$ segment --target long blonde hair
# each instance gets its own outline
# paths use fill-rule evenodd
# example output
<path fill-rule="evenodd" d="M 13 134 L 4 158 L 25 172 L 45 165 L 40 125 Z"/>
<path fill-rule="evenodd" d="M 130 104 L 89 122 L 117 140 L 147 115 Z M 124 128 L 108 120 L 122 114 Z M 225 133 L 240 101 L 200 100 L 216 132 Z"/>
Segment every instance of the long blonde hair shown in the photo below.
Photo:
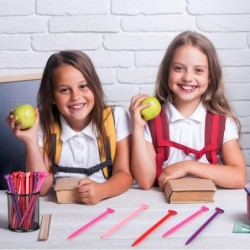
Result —
<path fill-rule="evenodd" d="M 169 87 L 168 83 L 169 73 L 173 56 L 177 49 L 185 45 L 189 45 L 193 46 L 198 49 L 207 56 L 208 63 L 210 84 L 205 92 L 201 98 L 203 104 L 206 108 L 210 112 L 230 117 L 236 122 L 238 129 L 240 135 L 241 128 L 239 119 L 235 116 L 225 95 L 224 90 L 224 85 L 221 66 L 214 46 L 210 40 L 203 35 L 199 33 L 190 31 L 185 31 L 176 36 L 170 44 L 161 62 L 157 77 L 155 89 L 155 95 L 162 105 L 167 101 L 172 101 L 173 94 Z"/>

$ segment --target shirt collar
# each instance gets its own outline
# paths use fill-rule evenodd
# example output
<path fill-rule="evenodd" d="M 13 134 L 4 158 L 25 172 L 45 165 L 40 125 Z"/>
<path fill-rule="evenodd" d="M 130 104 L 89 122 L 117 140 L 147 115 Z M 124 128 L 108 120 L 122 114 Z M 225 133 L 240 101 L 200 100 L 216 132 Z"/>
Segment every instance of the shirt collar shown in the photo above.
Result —
<path fill-rule="evenodd" d="M 199 122 L 202 122 L 204 115 L 206 112 L 206 110 L 201 101 L 200 103 L 195 110 L 191 115 L 190 117 L 186 118 L 176 109 L 172 103 L 168 102 L 167 102 L 164 107 L 166 111 L 167 115 L 168 113 L 168 118 L 170 122 L 175 122 L 179 120 L 183 120 L 187 119 L 192 120 Z"/>
<path fill-rule="evenodd" d="M 86 135 L 94 139 L 97 138 L 97 134 L 93 128 L 93 126 L 92 120 L 82 131 L 78 132 L 77 132 L 71 129 L 71 128 L 68 124 L 64 117 L 61 114 L 60 117 L 61 125 L 62 129 L 61 134 L 61 139 L 63 142 L 68 140 L 77 135 Z"/>

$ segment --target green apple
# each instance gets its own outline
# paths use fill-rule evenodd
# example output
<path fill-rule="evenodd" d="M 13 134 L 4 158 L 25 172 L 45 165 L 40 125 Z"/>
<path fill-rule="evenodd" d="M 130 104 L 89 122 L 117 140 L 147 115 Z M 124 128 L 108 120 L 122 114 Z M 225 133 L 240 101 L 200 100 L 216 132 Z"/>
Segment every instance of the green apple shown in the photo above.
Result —
<path fill-rule="evenodd" d="M 155 97 L 151 96 L 142 101 L 141 104 L 150 104 L 150 106 L 143 109 L 142 109 L 140 113 L 141 113 L 142 118 L 146 121 L 148 121 L 154 118 L 160 113 L 161 109 L 161 105 L 157 99 Z"/>
<path fill-rule="evenodd" d="M 12 113 L 13 115 L 17 117 L 16 124 L 22 124 L 22 125 L 21 129 L 27 129 L 32 127 L 35 121 L 35 110 L 32 105 L 28 104 L 23 104 L 25 105 L 20 105 L 16 107 Z"/>

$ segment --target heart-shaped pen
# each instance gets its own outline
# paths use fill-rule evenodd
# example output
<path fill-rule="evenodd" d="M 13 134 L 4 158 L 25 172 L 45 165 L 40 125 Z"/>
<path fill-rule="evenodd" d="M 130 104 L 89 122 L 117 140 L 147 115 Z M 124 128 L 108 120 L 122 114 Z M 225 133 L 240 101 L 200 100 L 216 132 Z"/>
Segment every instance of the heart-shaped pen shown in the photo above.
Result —
<path fill-rule="evenodd" d="M 71 239 L 75 237 L 88 228 L 98 221 L 103 218 L 110 213 L 114 213 L 116 211 L 110 208 L 107 208 L 106 211 L 95 218 L 93 219 L 89 222 L 78 229 L 68 236 L 68 239 Z"/>
<path fill-rule="evenodd" d="M 114 226 L 102 235 L 101 238 L 105 239 L 107 238 L 113 233 L 119 229 L 125 224 L 127 223 L 141 212 L 149 207 L 145 204 L 141 204 L 140 207 L 126 217 L 121 221 Z"/>
<path fill-rule="evenodd" d="M 171 216 L 177 214 L 177 212 L 173 210 L 168 210 L 168 213 L 152 226 L 138 238 L 133 242 L 131 246 L 134 246 L 138 244 L 144 239 L 154 230 L 167 219 Z"/>
<path fill-rule="evenodd" d="M 204 206 L 202 206 L 199 210 L 179 223 L 175 226 L 170 229 L 162 235 L 162 237 L 166 237 L 172 233 L 177 230 L 188 222 L 190 221 L 199 215 L 203 212 L 207 211 L 210 209 Z"/>
<path fill-rule="evenodd" d="M 216 209 L 215 207 L 216 212 L 203 224 L 199 229 L 198 227 L 198 230 L 194 232 L 194 234 L 186 241 L 185 245 L 189 244 L 189 243 L 195 239 L 198 235 L 212 220 L 219 214 L 220 214 L 224 213 L 224 209 L 223 211 L 222 209 L 217 207 Z"/>

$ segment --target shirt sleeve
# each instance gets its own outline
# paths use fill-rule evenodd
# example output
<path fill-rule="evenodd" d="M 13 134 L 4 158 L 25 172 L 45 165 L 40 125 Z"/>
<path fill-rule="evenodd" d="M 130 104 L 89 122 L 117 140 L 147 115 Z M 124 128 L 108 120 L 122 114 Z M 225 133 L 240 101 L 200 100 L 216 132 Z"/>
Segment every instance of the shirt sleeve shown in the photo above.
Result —
<path fill-rule="evenodd" d="M 223 142 L 223 144 L 227 142 L 228 141 L 236 139 L 239 139 L 238 131 L 237 126 L 235 122 L 232 118 L 227 117 L 225 127 Z"/>
<path fill-rule="evenodd" d="M 44 147 L 43 138 L 43 132 L 41 128 L 41 126 L 39 126 L 38 131 L 38 141 L 39 147 Z"/>
<path fill-rule="evenodd" d="M 152 143 L 152 138 L 148 124 L 146 123 L 144 130 L 144 139 L 149 142 Z"/>
<path fill-rule="evenodd" d="M 114 115 L 116 134 L 116 140 L 119 141 L 130 135 L 132 130 L 131 127 L 131 123 L 129 114 L 127 110 L 125 110 L 125 108 L 121 106 L 115 106 L 114 109 Z"/>

